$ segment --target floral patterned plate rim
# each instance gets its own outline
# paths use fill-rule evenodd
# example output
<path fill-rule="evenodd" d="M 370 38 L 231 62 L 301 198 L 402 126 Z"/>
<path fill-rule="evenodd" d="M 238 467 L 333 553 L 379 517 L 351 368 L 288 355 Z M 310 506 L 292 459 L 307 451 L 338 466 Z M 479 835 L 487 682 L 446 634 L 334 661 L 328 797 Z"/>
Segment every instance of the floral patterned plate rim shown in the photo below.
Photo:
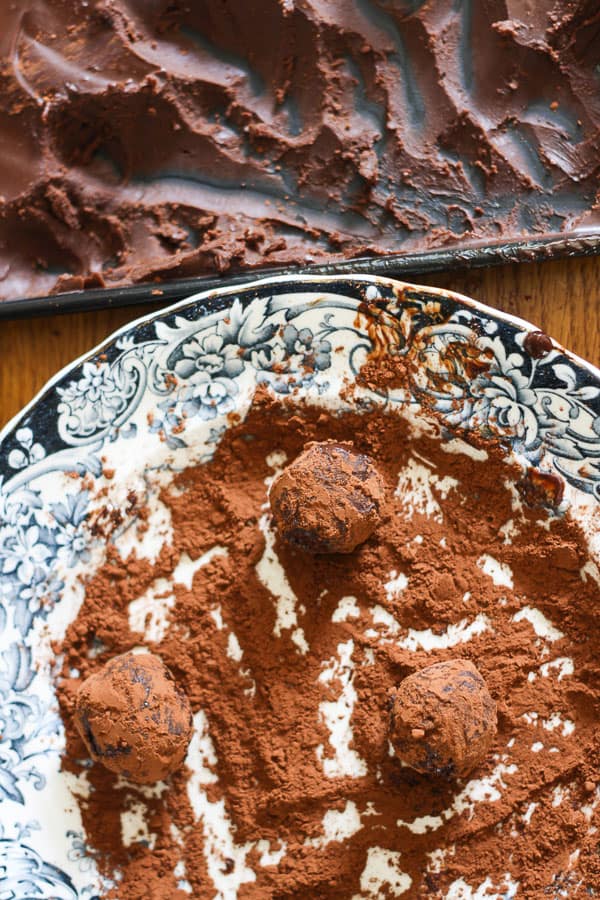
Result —
<path fill-rule="evenodd" d="M 447 430 L 477 431 L 480 436 L 502 440 L 522 462 L 562 475 L 571 500 L 595 507 L 600 497 L 600 371 L 547 340 L 533 354 L 527 340 L 534 327 L 453 292 L 364 275 L 341 277 L 281 276 L 206 292 L 130 323 L 53 377 L 33 401 L 0 432 L 0 897 L 93 898 L 102 890 L 76 811 L 56 815 L 70 795 L 66 778 L 59 770 L 64 737 L 53 688 L 50 640 L 61 636 L 83 597 L 78 575 L 99 565 L 104 546 L 87 525 L 99 506 L 95 488 L 108 486 L 113 504 L 123 501 L 132 485 L 149 495 L 155 482 L 174 470 L 209 459 L 227 427 L 229 412 L 244 414 L 259 383 L 288 402 L 340 403 L 340 388 L 355 377 L 372 351 L 412 360 L 410 387 L 378 393 L 361 387 L 354 402 L 432 411 Z"/>

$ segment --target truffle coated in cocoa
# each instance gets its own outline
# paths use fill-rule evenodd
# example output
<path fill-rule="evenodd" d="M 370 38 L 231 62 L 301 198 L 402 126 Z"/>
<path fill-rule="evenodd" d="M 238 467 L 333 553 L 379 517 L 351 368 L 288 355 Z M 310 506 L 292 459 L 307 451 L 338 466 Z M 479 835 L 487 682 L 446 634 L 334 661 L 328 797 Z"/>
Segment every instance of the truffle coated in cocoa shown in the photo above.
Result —
<path fill-rule="evenodd" d="M 149 653 L 128 653 L 115 657 L 81 683 L 76 700 L 75 723 L 93 760 L 101 763 L 108 769 L 137 783 L 148 784 L 163 779 L 174 772 L 184 760 L 192 733 L 192 714 L 188 698 L 177 686 L 171 673 L 159 657 Z"/>
<path fill-rule="evenodd" d="M 390 739 L 396 754 L 407 765 L 422 773 L 450 777 L 465 777 L 483 762 L 491 747 L 497 730 L 496 706 L 483 678 L 471 661 L 463 659 L 455 659 L 429 666 L 407 677 L 391 694 L 391 718 Z"/>
<path fill-rule="evenodd" d="M 274 522 L 279 534 L 286 542 L 313 553 L 350 553 L 370 536 L 380 521 L 380 511 L 385 495 L 384 483 L 371 458 L 364 454 L 355 452 L 351 443 L 324 442 L 307 444 L 303 452 L 273 481 L 269 496 Z"/>

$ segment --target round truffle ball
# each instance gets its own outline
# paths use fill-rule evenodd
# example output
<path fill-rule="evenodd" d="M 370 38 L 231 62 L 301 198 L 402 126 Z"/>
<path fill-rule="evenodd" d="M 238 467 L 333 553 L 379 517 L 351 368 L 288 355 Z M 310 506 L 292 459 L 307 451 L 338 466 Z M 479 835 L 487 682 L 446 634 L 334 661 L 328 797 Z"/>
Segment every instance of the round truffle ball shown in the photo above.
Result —
<path fill-rule="evenodd" d="M 187 696 L 178 689 L 171 673 L 159 657 L 149 653 L 127 653 L 115 657 L 81 683 L 76 699 L 75 723 L 93 759 L 101 763 L 108 769 L 140 784 L 149 784 L 165 778 L 176 770 L 183 762 L 192 733 L 192 712 Z"/>
<path fill-rule="evenodd" d="M 483 761 L 491 748 L 497 729 L 496 706 L 480 673 L 469 660 L 455 659 L 427 667 L 407 677 L 392 693 L 392 704 L 390 738 L 396 754 L 405 764 L 422 773 L 450 777 L 465 777 Z"/>
<path fill-rule="evenodd" d="M 370 536 L 380 520 L 380 508 L 384 499 L 384 481 L 369 456 L 354 451 L 352 444 L 326 441 L 309 443 L 303 451 L 274 481 L 270 489 L 269 499 L 276 528 L 286 542 L 313 553 L 350 553 Z"/>

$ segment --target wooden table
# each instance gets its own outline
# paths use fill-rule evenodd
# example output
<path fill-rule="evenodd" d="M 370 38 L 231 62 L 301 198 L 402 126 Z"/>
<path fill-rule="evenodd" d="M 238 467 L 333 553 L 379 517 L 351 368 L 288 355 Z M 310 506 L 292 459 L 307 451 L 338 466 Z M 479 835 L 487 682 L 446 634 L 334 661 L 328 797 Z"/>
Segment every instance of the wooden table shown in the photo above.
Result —
<path fill-rule="evenodd" d="M 600 257 L 590 259 L 516 265 L 418 278 L 422 283 L 442 286 L 456 290 L 532 322 L 580 356 L 600 366 Z M 93 347 L 119 326 L 157 307 L 149 306 L 38 318 L 0 323 L 0 427 L 26 404 L 51 376 L 66 364 Z"/>

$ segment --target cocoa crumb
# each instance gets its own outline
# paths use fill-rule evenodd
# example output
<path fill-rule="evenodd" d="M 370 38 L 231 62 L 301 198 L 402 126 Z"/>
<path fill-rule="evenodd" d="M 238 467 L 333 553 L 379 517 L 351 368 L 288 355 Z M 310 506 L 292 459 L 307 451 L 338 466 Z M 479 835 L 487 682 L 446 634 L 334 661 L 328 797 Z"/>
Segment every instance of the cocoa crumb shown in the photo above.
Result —
<path fill-rule="evenodd" d="M 541 331 L 536 331 L 526 334 L 523 345 L 525 350 L 535 359 L 539 359 L 547 356 L 554 346 L 552 340 L 548 335 Z"/>

